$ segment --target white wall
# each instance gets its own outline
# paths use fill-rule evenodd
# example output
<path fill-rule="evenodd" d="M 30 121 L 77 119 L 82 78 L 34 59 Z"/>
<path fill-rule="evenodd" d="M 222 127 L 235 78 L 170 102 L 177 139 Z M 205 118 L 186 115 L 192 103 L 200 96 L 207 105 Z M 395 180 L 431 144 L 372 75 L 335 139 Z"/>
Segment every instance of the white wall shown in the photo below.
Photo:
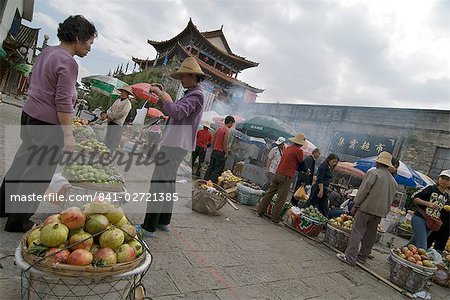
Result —
<path fill-rule="evenodd" d="M 8 32 L 11 27 L 14 16 L 17 8 L 22 16 L 23 12 L 23 1 L 21 0 L 5 0 L 6 2 L 6 6 L 2 17 L 0 21 L 0 47 L 6 37 Z"/>

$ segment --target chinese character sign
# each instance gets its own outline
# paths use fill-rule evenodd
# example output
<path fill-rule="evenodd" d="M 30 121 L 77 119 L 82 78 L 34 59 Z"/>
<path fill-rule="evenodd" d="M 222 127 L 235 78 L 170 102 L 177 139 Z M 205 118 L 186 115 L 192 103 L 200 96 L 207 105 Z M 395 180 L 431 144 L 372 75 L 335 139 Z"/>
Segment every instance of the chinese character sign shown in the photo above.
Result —
<path fill-rule="evenodd" d="M 337 153 L 350 155 L 358 157 L 367 157 L 379 155 L 378 154 L 383 151 L 387 151 L 393 154 L 394 148 L 395 150 L 396 139 L 386 137 L 347 132 L 343 132 L 337 131 L 334 135 L 330 148 L 330 150 Z"/>

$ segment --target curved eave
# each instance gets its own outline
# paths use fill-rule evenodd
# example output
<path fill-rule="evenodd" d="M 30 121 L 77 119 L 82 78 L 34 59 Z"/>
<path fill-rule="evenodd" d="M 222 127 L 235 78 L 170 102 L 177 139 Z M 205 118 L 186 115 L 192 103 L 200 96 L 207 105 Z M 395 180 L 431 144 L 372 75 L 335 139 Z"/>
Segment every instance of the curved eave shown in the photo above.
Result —
<path fill-rule="evenodd" d="M 170 39 L 165 41 L 161 41 L 147 40 L 147 42 L 154 47 L 156 51 L 160 52 L 171 47 L 172 49 L 171 45 L 176 43 L 182 40 L 186 35 L 195 33 L 197 37 L 198 37 L 206 44 L 225 56 L 236 61 L 236 63 L 245 66 L 245 68 L 255 67 L 259 65 L 259 63 L 248 60 L 244 57 L 239 56 L 231 52 L 231 48 L 230 50 L 231 54 L 218 48 L 207 39 L 197 28 L 193 23 L 191 19 L 190 19 L 187 26 L 184 30 L 174 37 Z M 225 39 L 223 38 L 227 46 L 229 47 Z"/>

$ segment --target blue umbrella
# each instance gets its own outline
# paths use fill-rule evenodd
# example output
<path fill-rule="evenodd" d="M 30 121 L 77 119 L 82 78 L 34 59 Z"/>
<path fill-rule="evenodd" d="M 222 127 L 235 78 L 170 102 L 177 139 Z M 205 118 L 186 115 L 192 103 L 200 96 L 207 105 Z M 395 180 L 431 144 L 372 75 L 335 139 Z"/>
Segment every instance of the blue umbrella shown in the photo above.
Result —
<path fill-rule="evenodd" d="M 400 185 L 416 188 L 414 187 L 423 187 L 427 186 L 427 184 L 418 173 L 409 166 L 400 161 L 399 169 L 398 167 L 397 171 L 397 175 L 395 177 L 396 182 Z M 376 157 L 370 157 L 368 158 L 361 159 L 355 162 L 355 167 L 365 172 L 376 166 L 375 161 Z"/>

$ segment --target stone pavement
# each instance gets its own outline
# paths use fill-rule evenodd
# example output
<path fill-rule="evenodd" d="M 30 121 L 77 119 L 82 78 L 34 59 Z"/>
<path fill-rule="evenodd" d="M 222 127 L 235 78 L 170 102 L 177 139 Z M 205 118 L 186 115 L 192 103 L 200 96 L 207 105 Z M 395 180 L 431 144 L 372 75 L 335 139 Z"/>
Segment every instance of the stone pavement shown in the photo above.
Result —
<path fill-rule="evenodd" d="M 182 214 L 175 214 L 172 223 L 172 233 L 158 232 L 156 239 L 147 239 L 151 248 L 154 261 L 144 280 L 147 295 L 155 299 L 355 299 L 403 299 L 403 296 L 359 268 L 353 268 L 337 260 L 334 253 L 324 245 L 304 238 L 292 230 L 271 224 L 268 219 L 257 217 L 252 208 L 241 206 L 236 211 L 227 204 L 222 210 L 222 215 L 214 217 L 196 213 Z M 0 276 L 0 291 L 1 299 L 18 299 L 20 295 L 20 271 L 14 266 L 12 257 L 7 257 L 1 261 Z M 2 231 L 6 220 L 4 217 L 0 221 L 0 257 L 13 254 L 22 235 Z M 1 104 L 0 109 L 0 119 L 2 124 L 11 124 L 18 123 L 20 110 L 13 106 Z M 377 246 L 375 266 L 385 272 L 388 267 L 383 247 Z M 433 299 L 445 299 L 447 290 L 432 286 Z M 134 213 L 129 216 L 134 223 L 142 222 L 143 215 Z"/>

